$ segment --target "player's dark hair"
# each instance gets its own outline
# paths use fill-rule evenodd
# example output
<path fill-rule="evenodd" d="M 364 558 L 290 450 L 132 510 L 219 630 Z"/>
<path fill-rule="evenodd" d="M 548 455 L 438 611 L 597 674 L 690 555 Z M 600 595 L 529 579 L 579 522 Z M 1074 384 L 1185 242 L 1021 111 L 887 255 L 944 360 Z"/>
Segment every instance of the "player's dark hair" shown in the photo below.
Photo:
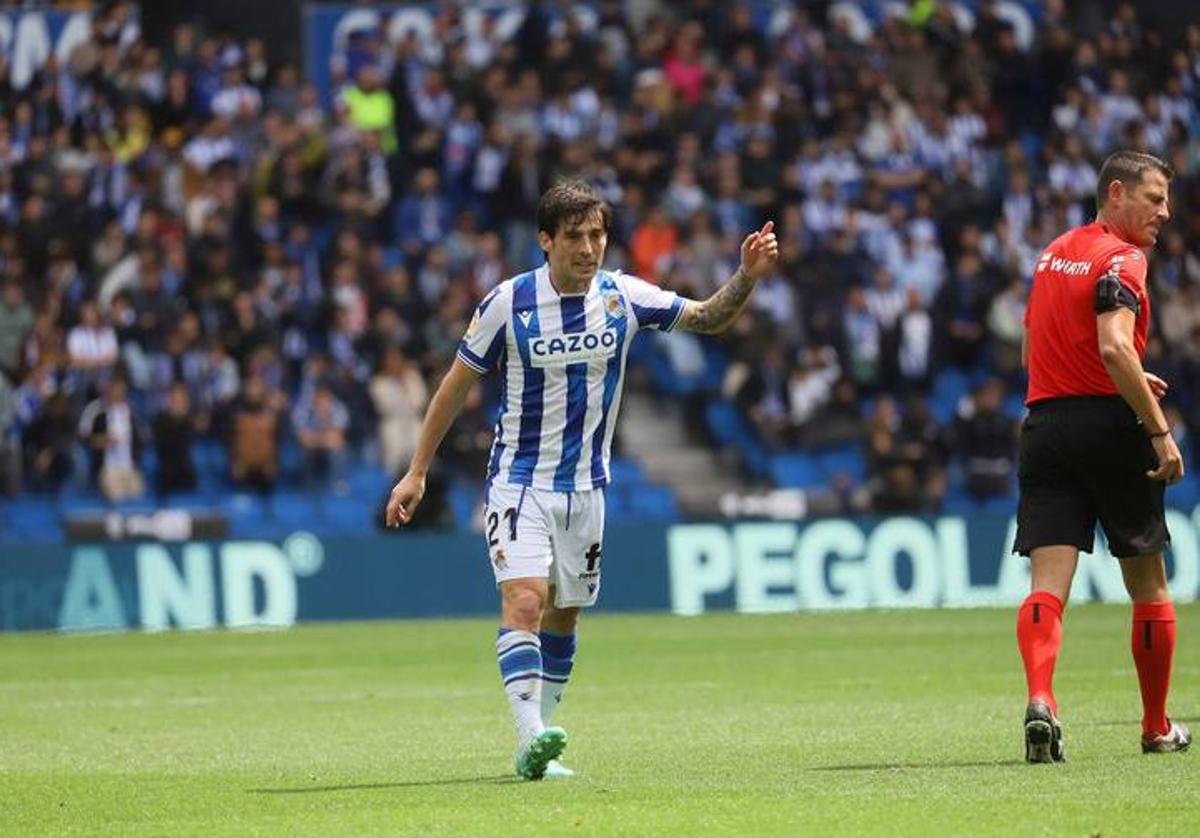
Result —
<path fill-rule="evenodd" d="M 612 220 L 612 210 L 607 203 L 591 185 L 579 180 L 561 180 L 549 188 L 540 198 L 537 210 L 537 224 L 539 233 L 543 231 L 552 237 L 564 226 L 581 222 L 594 211 L 599 211 L 606 231 L 610 229 Z"/>
<path fill-rule="evenodd" d="M 1105 205 L 1109 185 L 1115 180 L 1121 181 L 1129 190 L 1141 183 L 1146 172 L 1152 170 L 1160 171 L 1169 181 L 1175 173 L 1165 161 L 1151 154 L 1130 150 L 1123 150 L 1112 153 L 1102 164 L 1098 178 L 1096 197 L 1098 209 Z"/>

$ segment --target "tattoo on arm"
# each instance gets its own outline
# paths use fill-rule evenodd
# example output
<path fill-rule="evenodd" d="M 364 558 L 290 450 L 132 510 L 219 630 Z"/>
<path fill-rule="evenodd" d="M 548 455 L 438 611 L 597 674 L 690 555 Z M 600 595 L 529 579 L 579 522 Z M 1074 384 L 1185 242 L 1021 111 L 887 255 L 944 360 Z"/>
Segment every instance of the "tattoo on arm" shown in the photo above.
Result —
<path fill-rule="evenodd" d="M 729 281 L 704 302 L 688 301 L 677 328 L 697 333 L 712 334 L 724 331 L 733 321 L 744 305 L 755 285 L 755 281 L 739 268 L 732 276 Z"/>

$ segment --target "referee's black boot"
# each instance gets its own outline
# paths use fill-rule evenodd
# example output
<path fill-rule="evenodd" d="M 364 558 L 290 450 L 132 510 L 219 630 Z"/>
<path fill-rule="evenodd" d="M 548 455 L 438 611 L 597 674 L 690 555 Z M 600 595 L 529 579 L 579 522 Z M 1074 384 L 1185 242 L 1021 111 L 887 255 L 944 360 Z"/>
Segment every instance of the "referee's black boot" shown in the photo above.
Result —
<path fill-rule="evenodd" d="M 1191 741 L 1191 735 L 1186 725 L 1178 722 L 1170 721 L 1170 726 L 1167 733 L 1149 738 L 1142 737 L 1142 753 L 1164 753 L 1185 751 L 1189 748 Z"/>
<path fill-rule="evenodd" d="M 1026 752 L 1026 761 L 1031 763 L 1065 762 L 1065 755 L 1061 725 L 1047 704 L 1042 701 L 1032 701 L 1027 706 L 1024 725 Z"/>

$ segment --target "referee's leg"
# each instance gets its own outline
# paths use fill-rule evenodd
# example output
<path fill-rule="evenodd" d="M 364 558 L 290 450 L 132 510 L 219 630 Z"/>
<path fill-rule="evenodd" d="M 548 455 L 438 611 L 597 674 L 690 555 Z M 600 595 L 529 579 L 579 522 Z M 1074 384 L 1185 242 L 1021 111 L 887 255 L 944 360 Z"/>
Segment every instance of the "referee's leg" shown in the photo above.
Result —
<path fill-rule="evenodd" d="M 1173 655 L 1176 638 L 1176 623 L 1174 606 L 1169 593 L 1163 554 L 1159 553 L 1120 559 L 1125 585 L 1133 603 L 1131 649 L 1137 671 L 1143 706 L 1142 735 L 1145 750 L 1148 743 L 1154 751 L 1156 744 L 1175 738 L 1166 710 Z"/>
<path fill-rule="evenodd" d="M 1048 545 L 1034 548 L 1030 551 L 1031 575 L 1031 593 L 1022 604 L 1017 618 L 1017 637 L 1026 675 L 1029 703 L 1041 702 L 1047 705 L 1051 712 L 1057 714 L 1057 705 L 1052 686 L 1054 671 L 1062 640 L 1062 616 L 1078 562 L 1079 548 L 1073 545 Z"/>

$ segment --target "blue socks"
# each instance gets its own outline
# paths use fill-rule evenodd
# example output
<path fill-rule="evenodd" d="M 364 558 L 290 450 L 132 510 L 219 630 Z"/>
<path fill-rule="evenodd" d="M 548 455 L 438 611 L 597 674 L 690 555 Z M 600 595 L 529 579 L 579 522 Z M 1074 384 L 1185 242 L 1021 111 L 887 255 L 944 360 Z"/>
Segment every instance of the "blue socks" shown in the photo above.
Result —
<path fill-rule="evenodd" d="M 539 633 L 542 669 L 541 673 L 542 685 L 540 701 L 540 715 L 543 725 L 549 725 L 552 717 L 561 699 L 572 671 L 577 642 L 575 633 L 567 635 L 551 633 L 543 630 Z"/>

